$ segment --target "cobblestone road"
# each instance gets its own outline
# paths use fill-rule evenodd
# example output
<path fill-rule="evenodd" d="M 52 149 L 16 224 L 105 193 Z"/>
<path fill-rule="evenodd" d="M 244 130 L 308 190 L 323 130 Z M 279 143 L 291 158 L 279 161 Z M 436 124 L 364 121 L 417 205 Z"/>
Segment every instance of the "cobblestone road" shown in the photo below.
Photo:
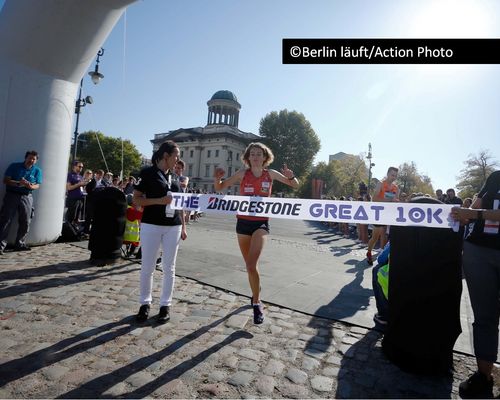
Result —
<path fill-rule="evenodd" d="M 314 317 L 267 304 L 265 324 L 253 326 L 248 297 L 240 296 L 181 277 L 177 277 L 171 321 L 164 325 L 156 325 L 152 317 L 143 325 L 136 324 L 133 317 L 137 310 L 139 264 L 124 260 L 110 266 L 96 267 L 88 263 L 89 251 L 67 244 L 50 244 L 25 252 L 7 253 L 0 258 L 0 398 L 98 398 L 102 397 L 205 398 L 370 398 L 374 397 L 457 398 L 458 383 L 474 370 L 474 358 L 455 353 L 455 370 L 452 376 L 441 378 L 421 377 L 404 372 L 386 360 L 381 350 L 381 335 L 376 331 Z M 155 282 L 155 295 L 158 300 L 159 274 Z M 157 312 L 157 305 L 152 305 L 152 316 Z"/>

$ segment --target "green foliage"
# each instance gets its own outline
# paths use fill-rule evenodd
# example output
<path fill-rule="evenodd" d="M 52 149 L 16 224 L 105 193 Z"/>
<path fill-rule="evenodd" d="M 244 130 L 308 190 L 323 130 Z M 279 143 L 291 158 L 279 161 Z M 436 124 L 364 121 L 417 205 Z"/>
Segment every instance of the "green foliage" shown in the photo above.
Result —
<path fill-rule="evenodd" d="M 409 195 L 413 193 L 419 193 L 428 194 L 432 196 L 434 195 L 434 191 L 433 187 L 431 183 L 431 179 L 427 176 L 419 174 L 416 163 L 412 161 L 411 163 L 406 162 L 399 166 L 398 178 L 395 183 L 397 184 L 399 188 L 401 193 L 405 193 Z"/>
<path fill-rule="evenodd" d="M 500 165 L 494 160 L 487 150 L 480 150 L 478 154 L 479 155 L 469 154 L 468 159 L 464 161 L 465 167 L 461 172 L 457 186 L 458 191 L 457 195 L 463 199 L 467 197 L 471 198 L 480 191 L 485 182 L 487 177 Z"/>
<path fill-rule="evenodd" d="M 295 111 L 282 110 L 278 112 L 274 111 L 266 115 L 260 122 L 259 134 L 263 137 L 263 142 L 270 147 L 274 154 L 275 159 L 271 167 L 277 170 L 281 169 L 284 163 L 293 171 L 297 177 L 304 177 L 311 169 L 314 158 L 320 149 L 320 140 L 319 138 L 303 114 Z M 288 190 L 288 186 L 282 185 L 276 182 L 277 191 Z"/>
<path fill-rule="evenodd" d="M 363 159 L 359 156 L 347 155 L 340 160 L 335 160 L 336 166 L 337 164 L 336 171 L 339 182 L 339 187 L 337 190 L 337 196 L 353 197 L 357 198 L 359 195 L 359 184 L 362 182 L 367 183 L 368 175 L 368 170 Z"/>
<path fill-rule="evenodd" d="M 299 196 L 305 198 L 312 198 L 312 179 L 319 179 L 324 182 L 323 195 L 327 197 L 338 197 L 342 196 L 349 197 L 358 197 L 359 193 L 359 184 L 362 182 L 366 183 L 368 174 L 366 166 L 363 159 L 359 156 L 347 155 L 340 160 L 334 160 L 329 163 L 319 162 L 312 170 L 309 174 L 304 177 L 303 182 L 299 190 Z"/>
<path fill-rule="evenodd" d="M 310 173 L 303 177 L 301 181 L 301 185 L 298 190 L 298 195 L 302 198 L 312 198 L 312 179 L 319 179 L 323 181 L 325 185 L 324 194 L 327 195 L 332 192 L 333 188 L 339 186 L 337 178 L 335 174 L 334 164 L 332 163 L 328 164 L 324 162 L 321 162 L 314 166 Z"/>
<path fill-rule="evenodd" d="M 121 172 L 122 149 L 122 140 L 118 138 L 109 137 L 100 132 L 88 131 L 79 135 L 79 141 L 77 149 L 77 159 L 83 162 L 86 169 L 90 168 L 93 170 L 99 169 L 108 170 L 117 175 Z M 137 171 L 141 165 L 141 155 L 134 145 L 128 140 L 123 140 L 123 176 L 127 176 L 133 171 Z M 103 153 L 107 163 L 107 168 L 102 155 Z M 99 145 L 99 143 L 102 149 L 102 154 Z"/>

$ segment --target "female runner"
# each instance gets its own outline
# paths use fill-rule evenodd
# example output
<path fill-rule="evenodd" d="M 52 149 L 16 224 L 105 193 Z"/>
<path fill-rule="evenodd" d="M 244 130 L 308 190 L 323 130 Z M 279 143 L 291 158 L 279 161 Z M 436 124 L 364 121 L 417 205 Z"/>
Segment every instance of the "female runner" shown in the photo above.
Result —
<path fill-rule="evenodd" d="M 284 164 L 281 173 L 275 170 L 266 168 L 275 160 L 272 151 L 265 145 L 259 142 L 253 142 L 248 145 L 241 158 L 245 168 L 238 171 L 230 177 L 224 180 L 225 171 L 221 168 L 216 168 L 214 175 L 214 187 L 216 191 L 220 191 L 240 182 L 240 195 L 247 196 L 259 196 L 270 197 L 272 190 L 272 181 L 276 180 L 294 188 L 299 187 L 299 182 L 292 171 Z M 269 232 L 269 222 L 267 217 L 261 217 L 237 215 L 237 222 L 236 229 L 239 247 L 245 262 L 252 295 L 251 302 L 253 307 L 254 319 L 254 324 L 261 324 L 264 320 L 263 308 L 260 297 L 260 279 L 258 267 L 258 262 L 267 236 Z"/>

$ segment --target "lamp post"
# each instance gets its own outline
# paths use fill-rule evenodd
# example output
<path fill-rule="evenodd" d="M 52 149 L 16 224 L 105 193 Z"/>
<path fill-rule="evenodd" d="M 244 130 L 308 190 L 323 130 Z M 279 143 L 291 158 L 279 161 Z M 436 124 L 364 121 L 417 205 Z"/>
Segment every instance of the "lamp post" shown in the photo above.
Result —
<path fill-rule="evenodd" d="M 79 119 L 81 108 L 86 106 L 88 104 L 92 104 L 93 100 L 91 96 L 87 96 L 82 99 L 82 95 L 83 77 L 80 82 L 79 93 L 78 99 L 76 100 L 75 107 L 76 120 L 74 133 L 73 144 L 73 161 L 77 160 L 77 146 L 79 133 L 78 132 L 79 123 Z M 99 67 L 100 57 L 104 54 L 104 50 L 102 47 L 98 52 L 94 71 L 88 73 L 92 80 L 93 84 L 98 84 L 102 78 L 104 78 L 103 74 L 99 73 Z"/>
<path fill-rule="evenodd" d="M 372 158 L 372 150 L 371 143 L 369 143 L 368 148 L 368 153 L 367 158 L 369 162 L 369 172 L 367 189 L 367 193 L 371 196 L 370 192 L 372 175 L 371 168 L 376 164 L 371 162 Z"/>

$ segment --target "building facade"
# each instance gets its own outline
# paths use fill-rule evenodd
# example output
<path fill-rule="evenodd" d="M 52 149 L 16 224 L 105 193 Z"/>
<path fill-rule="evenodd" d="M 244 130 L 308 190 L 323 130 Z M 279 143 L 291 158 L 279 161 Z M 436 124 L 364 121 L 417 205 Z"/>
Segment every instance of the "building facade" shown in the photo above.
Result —
<path fill-rule="evenodd" d="M 235 95 L 227 90 L 220 90 L 215 93 L 207 103 L 208 107 L 207 125 L 203 127 L 182 128 L 163 133 L 156 134 L 151 141 L 155 152 L 162 143 L 168 140 L 172 140 L 180 147 L 180 156 L 186 165 L 185 173 L 190 179 L 190 189 L 214 192 L 213 179 L 214 171 L 216 167 L 224 168 L 228 177 L 243 166 L 240 158 L 245 148 L 250 142 L 259 141 L 260 137 L 252 133 L 241 131 L 238 127 L 240 106 Z M 227 193 L 234 194 L 239 192 L 238 185 L 227 189 Z"/>

